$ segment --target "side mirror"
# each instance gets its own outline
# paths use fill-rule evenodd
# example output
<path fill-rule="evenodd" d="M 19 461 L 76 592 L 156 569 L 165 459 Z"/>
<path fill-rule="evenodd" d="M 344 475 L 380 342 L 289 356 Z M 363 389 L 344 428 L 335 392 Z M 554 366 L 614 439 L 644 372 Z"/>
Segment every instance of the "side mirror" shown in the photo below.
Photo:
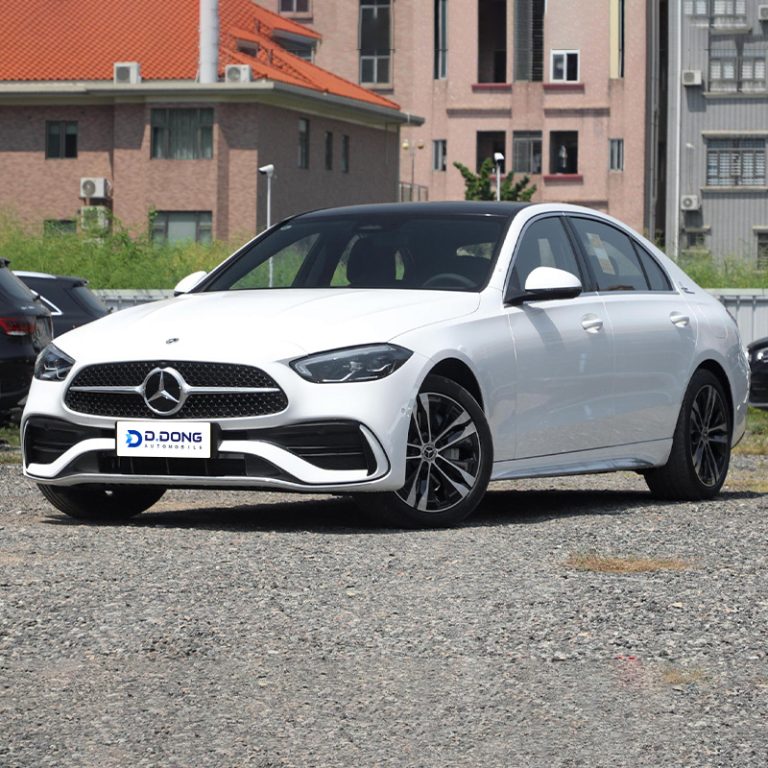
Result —
<path fill-rule="evenodd" d="M 581 281 L 574 275 L 564 270 L 550 267 L 537 267 L 527 277 L 524 290 L 507 295 L 505 303 L 509 305 L 516 305 L 531 301 L 542 301 L 560 299 L 569 299 L 578 296 L 582 291 Z"/>
<path fill-rule="evenodd" d="M 174 296 L 185 294 L 192 290 L 208 273 L 204 271 L 198 271 L 188 275 L 178 282 L 174 289 Z"/>

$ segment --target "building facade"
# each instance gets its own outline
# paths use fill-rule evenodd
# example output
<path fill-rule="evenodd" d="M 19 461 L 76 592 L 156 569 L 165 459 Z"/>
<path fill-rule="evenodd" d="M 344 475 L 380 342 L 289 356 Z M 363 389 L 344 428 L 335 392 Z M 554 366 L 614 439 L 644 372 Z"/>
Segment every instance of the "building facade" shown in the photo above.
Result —
<path fill-rule="evenodd" d="M 766 176 L 766 145 L 768 141 L 768 81 L 765 74 L 768 57 L 768 3 L 755 0 L 684 0 L 670 15 L 669 166 L 667 240 L 671 253 L 708 252 L 717 259 L 742 258 L 762 269 L 768 269 L 768 180 Z"/>
<path fill-rule="evenodd" d="M 425 116 L 424 125 L 403 126 L 400 161 L 403 198 L 460 199 L 464 194 L 463 179 L 452 163 L 457 160 L 475 171 L 484 158 L 503 153 L 505 170 L 529 175 L 538 188 L 534 200 L 581 203 L 611 213 L 642 230 L 656 232 L 664 192 L 658 171 L 660 108 L 662 88 L 660 33 L 666 3 L 650 0 L 499 0 L 264 0 L 265 7 L 324 35 L 313 51 L 315 62 L 398 102 L 403 110 Z"/>
<path fill-rule="evenodd" d="M 197 4 L 182 0 L 119 2 L 115 0 L 78 0 L 83 18 L 66 20 L 58 14 L 55 0 L 33 0 L 34 10 L 51 12 L 30 14 L 28 2 L 12 0 L 0 40 L 0 207 L 33 230 L 102 230 L 115 219 L 134 233 L 149 232 L 156 240 L 244 238 L 262 229 L 267 223 L 266 192 L 270 185 L 272 221 L 302 210 L 340 204 L 393 201 L 397 196 L 400 125 L 411 119 L 391 99 L 346 81 L 301 58 L 304 47 L 314 47 L 320 35 L 246 0 L 201 0 L 200 13 L 213 12 L 209 75 L 203 72 L 203 36 Z M 274 165 L 271 177 L 258 169 Z"/>

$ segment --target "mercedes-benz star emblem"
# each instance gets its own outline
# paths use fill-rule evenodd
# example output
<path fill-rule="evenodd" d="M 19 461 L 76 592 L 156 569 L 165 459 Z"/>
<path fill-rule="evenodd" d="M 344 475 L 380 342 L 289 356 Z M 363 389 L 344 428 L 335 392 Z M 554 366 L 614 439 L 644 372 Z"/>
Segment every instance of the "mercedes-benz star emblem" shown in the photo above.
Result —
<path fill-rule="evenodd" d="M 147 376 L 143 384 L 143 395 L 146 405 L 154 412 L 161 415 L 171 415 L 179 411 L 183 405 L 186 398 L 185 383 L 180 373 L 171 368 L 154 368 Z"/>

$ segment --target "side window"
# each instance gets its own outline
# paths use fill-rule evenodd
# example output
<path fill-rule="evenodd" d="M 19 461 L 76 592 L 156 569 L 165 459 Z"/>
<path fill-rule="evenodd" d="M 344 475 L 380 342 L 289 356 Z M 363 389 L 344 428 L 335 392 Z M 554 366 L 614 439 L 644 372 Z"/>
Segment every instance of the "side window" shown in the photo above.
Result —
<path fill-rule="evenodd" d="M 570 219 L 579 237 L 597 282 L 598 291 L 609 291 L 628 290 L 649 291 L 649 285 L 631 241 L 627 235 L 608 225 L 589 219 L 572 216 Z"/>
<path fill-rule="evenodd" d="M 530 273 L 537 267 L 555 267 L 571 273 L 583 281 L 575 254 L 559 217 L 554 216 L 536 220 L 524 230 L 514 258 L 511 283 L 515 289 L 522 290 Z"/>
<path fill-rule="evenodd" d="M 635 251 L 639 257 L 652 291 L 670 291 L 674 289 L 667 275 L 655 259 L 643 248 L 638 243 L 634 242 Z"/>

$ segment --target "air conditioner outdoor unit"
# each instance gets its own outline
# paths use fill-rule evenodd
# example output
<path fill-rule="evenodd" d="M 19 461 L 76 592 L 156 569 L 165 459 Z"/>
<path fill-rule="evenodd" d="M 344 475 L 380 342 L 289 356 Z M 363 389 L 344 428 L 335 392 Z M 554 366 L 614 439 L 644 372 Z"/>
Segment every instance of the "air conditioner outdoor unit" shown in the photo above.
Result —
<path fill-rule="evenodd" d="M 90 234 L 102 234 L 107 232 L 110 227 L 109 209 L 105 206 L 83 206 L 80 210 L 80 223 L 81 229 Z"/>
<path fill-rule="evenodd" d="M 103 199 L 109 197 L 109 184 L 107 179 L 103 177 L 82 177 L 80 180 L 80 197 L 90 199 L 90 198 Z"/>
<path fill-rule="evenodd" d="M 230 83 L 250 82 L 252 79 L 252 71 L 249 65 L 232 64 L 225 67 L 225 82 Z"/>
<path fill-rule="evenodd" d="M 702 86 L 702 70 L 682 70 L 682 82 L 684 86 Z"/>
<path fill-rule="evenodd" d="M 139 62 L 115 62 L 113 65 L 113 81 L 115 85 L 126 85 L 137 84 L 141 82 L 140 66 Z"/>
<path fill-rule="evenodd" d="M 682 211 L 695 211 L 700 210 L 701 204 L 698 195 L 681 195 L 680 207 Z"/>
<path fill-rule="evenodd" d="M 763 5 L 758 5 L 758 17 L 759 21 L 768 21 L 768 4 Z"/>

